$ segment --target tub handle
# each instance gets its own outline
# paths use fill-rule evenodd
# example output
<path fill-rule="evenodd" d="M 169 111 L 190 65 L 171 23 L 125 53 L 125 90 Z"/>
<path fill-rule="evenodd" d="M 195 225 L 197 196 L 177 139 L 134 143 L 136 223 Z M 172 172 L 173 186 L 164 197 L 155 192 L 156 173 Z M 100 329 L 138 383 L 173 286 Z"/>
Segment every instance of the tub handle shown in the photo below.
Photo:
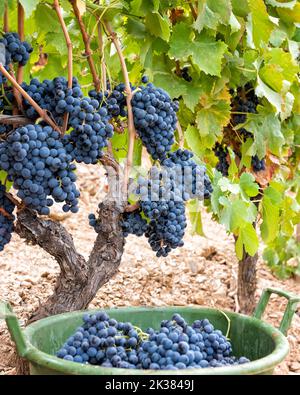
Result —
<path fill-rule="evenodd" d="M 18 353 L 21 357 L 25 357 L 29 349 L 28 343 L 21 328 L 18 320 L 9 303 L 4 301 L 0 301 L 0 320 L 5 318 L 6 323 L 12 339 L 15 342 Z"/>
<path fill-rule="evenodd" d="M 286 298 L 288 301 L 279 329 L 285 336 L 291 325 L 292 320 L 295 312 L 300 301 L 300 297 L 296 295 L 279 289 L 273 288 L 267 288 L 263 290 L 263 291 L 259 301 L 253 314 L 255 318 L 261 319 L 262 316 L 266 308 L 269 301 L 270 297 L 273 293 Z"/>

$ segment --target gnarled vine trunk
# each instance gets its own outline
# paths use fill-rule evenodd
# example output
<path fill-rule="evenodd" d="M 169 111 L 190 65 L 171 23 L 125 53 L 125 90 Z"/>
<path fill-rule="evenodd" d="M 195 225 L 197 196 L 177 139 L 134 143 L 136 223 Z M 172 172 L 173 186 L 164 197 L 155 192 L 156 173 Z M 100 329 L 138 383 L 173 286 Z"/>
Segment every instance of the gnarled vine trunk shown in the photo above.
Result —
<path fill-rule="evenodd" d="M 239 261 L 238 266 L 238 301 L 241 312 L 249 315 L 253 313 L 255 306 L 255 295 L 257 284 L 256 271 L 256 267 L 258 258 L 258 254 L 256 254 L 252 257 L 244 251 L 243 259 Z"/>
<path fill-rule="evenodd" d="M 27 209 L 22 210 L 18 215 L 18 220 L 16 226 L 16 232 L 23 238 L 35 245 L 38 245 L 54 257 L 58 263 L 61 270 L 57 280 L 54 292 L 34 313 L 29 322 L 32 322 L 47 316 L 86 308 L 91 301 L 95 296 L 99 288 L 109 280 L 117 271 L 120 264 L 124 246 L 124 239 L 120 223 L 120 215 L 123 209 L 113 201 L 104 201 L 99 208 L 99 223 L 101 226 L 101 231 L 97 236 L 92 252 L 88 261 L 76 251 L 72 237 L 64 227 L 59 223 L 39 218 L 31 211 Z"/>

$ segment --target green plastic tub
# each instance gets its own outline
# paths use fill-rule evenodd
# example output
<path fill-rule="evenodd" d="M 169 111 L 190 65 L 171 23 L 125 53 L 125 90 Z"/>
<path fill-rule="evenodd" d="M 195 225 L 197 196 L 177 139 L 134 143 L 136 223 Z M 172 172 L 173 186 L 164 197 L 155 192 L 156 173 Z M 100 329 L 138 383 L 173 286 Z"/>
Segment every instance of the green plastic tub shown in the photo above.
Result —
<path fill-rule="evenodd" d="M 67 339 L 82 322 L 82 311 L 56 315 L 37 321 L 22 330 L 16 317 L 8 303 L 0 302 L 0 318 L 5 318 L 8 328 L 15 343 L 19 354 L 29 361 L 31 375 L 51 375 L 56 374 L 79 375 L 149 375 L 153 374 L 166 375 L 245 375 L 272 374 L 274 368 L 287 356 L 289 349 L 288 341 L 285 336 L 290 325 L 300 299 L 296 296 L 277 289 L 265 289 L 252 317 L 230 312 L 223 312 L 215 309 L 190 307 L 142 308 L 144 307 L 130 308 L 109 309 L 105 310 L 111 317 L 121 321 L 130 321 L 144 330 L 150 326 L 158 329 L 161 320 L 170 318 L 175 312 L 179 313 L 189 322 L 199 319 L 208 318 L 216 328 L 222 330 L 224 334 L 229 328 L 229 337 L 232 341 L 234 356 L 247 356 L 252 362 L 241 365 L 216 368 L 194 369 L 175 371 L 159 371 L 107 368 L 70 362 L 58 358 L 54 355 Z M 286 309 L 279 330 L 261 320 L 262 315 L 273 292 L 288 299 Z"/>

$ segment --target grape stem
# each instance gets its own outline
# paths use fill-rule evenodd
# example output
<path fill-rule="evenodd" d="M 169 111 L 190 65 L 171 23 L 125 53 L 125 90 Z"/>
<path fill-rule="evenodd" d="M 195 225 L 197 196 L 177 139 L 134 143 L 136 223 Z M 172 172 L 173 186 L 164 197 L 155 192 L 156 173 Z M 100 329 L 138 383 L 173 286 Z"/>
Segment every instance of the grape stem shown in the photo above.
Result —
<path fill-rule="evenodd" d="M 18 0 L 18 33 L 21 41 L 24 41 L 24 9 L 21 3 Z M 17 76 L 17 81 L 20 85 L 23 81 L 23 65 L 22 67 L 19 63 L 18 65 Z"/>
<path fill-rule="evenodd" d="M 13 216 L 6 212 L 6 210 L 4 208 L 0 207 L 0 214 L 1 214 L 5 217 L 11 220 L 13 220 Z"/>
<path fill-rule="evenodd" d="M 27 125 L 33 122 L 32 121 L 32 120 L 21 115 L 0 115 L 0 124 L 15 125 Z M 2 139 L 2 134 L 1 137 Z"/>
<path fill-rule="evenodd" d="M 11 193 L 5 192 L 5 196 L 19 209 L 22 209 L 24 207 Z"/>
<path fill-rule="evenodd" d="M 5 33 L 7 33 L 9 30 L 9 24 L 8 11 L 8 7 L 7 0 L 5 0 L 5 4 L 3 24 L 4 27 L 3 28 Z"/>
<path fill-rule="evenodd" d="M 102 87 L 105 92 L 107 90 L 106 75 L 106 68 L 104 52 L 104 48 L 103 35 L 102 26 L 100 22 L 100 20 L 98 20 L 97 31 L 98 29 L 98 37 L 100 56 L 101 69 L 101 73 Z"/>
<path fill-rule="evenodd" d="M 19 111 L 22 111 L 23 106 L 22 103 L 22 97 L 19 91 L 14 87 L 13 88 L 13 94 L 17 103 L 17 107 L 15 106 L 13 106 L 13 115 L 18 115 Z M 12 78 L 16 79 L 15 76 L 13 66 L 11 63 L 9 66 L 9 72 L 12 77 Z"/>
<path fill-rule="evenodd" d="M 124 211 L 127 212 L 133 212 L 139 209 L 140 208 L 140 204 L 138 203 L 134 203 L 136 204 L 132 204 L 125 207 Z"/>
<path fill-rule="evenodd" d="M 105 21 L 104 25 L 107 32 L 116 49 L 120 62 L 124 80 L 125 86 L 126 98 L 128 118 L 128 146 L 127 159 L 124 172 L 124 182 L 123 186 L 124 194 L 126 194 L 126 199 L 127 201 L 128 188 L 129 176 L 133 161 L 134 145 L 136 134 L 134 123 L 133 112 L 131 102 L 133 94 L 130 85 L 129 77 L 125 59 L 122 52 L 121 46 L 116 33 L 113 31 L 111 26 L 109 22 Z"/>
<path fill-rule="evenodd" d="M 178 120 L 177 123 L 177 129 L 179 137 L 179 144 L 180 148 L 183 148 L 184 146 L 184 134 L 183 132 L 180 124 Z"/>
<path fill-rule="evenodd" d="M 59 2 L 59 0 L 54 0 L 53 5 L 54 8 L 56 12 L 60 23 L 62 28 L 66 43 L 68 52 L 68 88 L 72 89 L 73 83 L 73 49 L 71 40 L 64 20 Z M 64 115 L 63 122 L 62 130 L 63 134 L 66 132 L 68 123 L 69 115 L 70 114 L 66 112 Z"/>
<path fill-rule="evenodd" d="M 38 113 L 42 119 L 43 118 L 54 130 L 56 130 L 61 133 L 61 131 L 57 124 L 50 118 L 46 111 L 41 108 L 30 96 L 17 82 L 13 76 L 8 72 L 7 71 L 4 66 L 0 62 L 0 72 L 10 81 L 14 88 L 16 88 L 19 93 L 29 102 Z"/>
<path fill-rule="evenodd" d="M 101 91 L 100 90 L 100 80 L 97 74 L 96 68 L 92 56 L 92 51 L 90 45 L 90 38 L 85 28 L 80 11 L 77 5 L 77 0 L 69 0 L 73 8 L 75 16 L 78 22 L 80 29 L 85 48 L 85 55 L 89 64 L 93 80 L 94 85 L 97 92 Z"/>
<path fill-rule="evenodd" d="M 195 19 L 193 20 L 197 20 L 197 18 L 198 16 L 196 11 L 192 3 L 190 2 L 189 1 L 189 6 L 191 10 L 193 18 Z"/>

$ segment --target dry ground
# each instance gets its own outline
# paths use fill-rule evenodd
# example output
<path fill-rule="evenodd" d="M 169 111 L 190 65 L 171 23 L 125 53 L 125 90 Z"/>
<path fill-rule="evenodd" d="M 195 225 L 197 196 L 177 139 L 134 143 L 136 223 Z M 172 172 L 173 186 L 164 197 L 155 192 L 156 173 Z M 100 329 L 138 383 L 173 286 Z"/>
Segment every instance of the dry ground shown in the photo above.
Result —
<path fill-rule="evenodd" d="M 184 247 L 175 251 L 165 259 L 156 259 L 144 238 L 129 237 L 127 241 L 125 251 L 119 273 L 102 288 L 92 302 L 91 307 L 101 307 L 151 305 L 159 306 L 174 305 L 188 305 L 211 306 L 222 309 L 236 310 L 236 296 L 237 263 L 234 253 L 233 241 L 231 237 L 227 236 L 223 228 L 212 221 L 209 215 L 203 212 L 206 237 L 192 236 L 187 232 Z M 30 314 L 52 291 L 58 269 L 56 262 L 46 253 L 37 247 L 29 246 L 15 234 L 13 240 L 0 257 L 0 299 L 8 300 L 23 323 Z M 82 166 L 79 170 L 82 194 L 80 214 L 65 219 L 63 223 L 72 233 L 78 250 L 87 257 L 96 236 L 87 221 L 87 215 L 95 210 L 103 194 L 104 186 L 99 183 L 97 169 L 88 169 Z M 300 308 L 288 336 L 291 351 L 287 359 L 277 369 L 277 374 L 300 374 Z M 259 280 L 257 294 L 257 299 L 263 288 L 270 286 L 283 288 L 300 294 L 300 282 L 294 279 L 282 281 L 275 278 L 260 259 L 258 270 Z M 4 323 L 0 321 L 0 374 L 15 374 L 15 369 L 13 356 L 14 350 Z M 273 297 L 265 317 L 270 323 L 278 324 L 285 306 L 285 300 Z"/>

